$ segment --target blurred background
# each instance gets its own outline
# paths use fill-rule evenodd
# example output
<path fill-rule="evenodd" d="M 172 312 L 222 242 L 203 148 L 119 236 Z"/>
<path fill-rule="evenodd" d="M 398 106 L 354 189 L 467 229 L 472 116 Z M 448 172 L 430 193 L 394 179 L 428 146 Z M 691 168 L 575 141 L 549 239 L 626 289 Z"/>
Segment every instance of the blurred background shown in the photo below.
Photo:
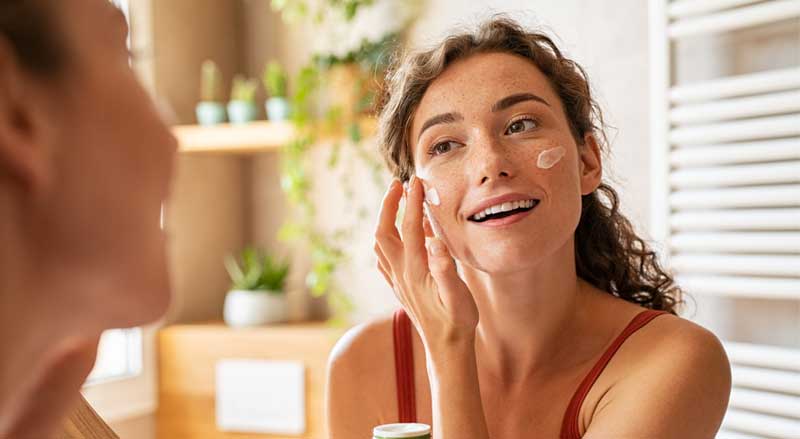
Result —
<path fill-rule="evenodd" d="M 612 130 L 604 175 L 620 193 L 623 211 L 673 270 L 690 296 L 680 315 L 710 328 L 724 341 L 734 367 L 734 392 L 720 437 L 800 438 L 800 0 L 693 0 L 538 1 L 363 0 L 117 0 L 130 22 L 131 63 L 167 118 L 173 122 L 180 149 L 171 200 L 162 207 L 162 225 L 168 234 L 174 296 L 169 315 L 155 326 L 108 331 L 103 337 L 97 363 L 83 393 L 123 438 L 324 438 L 323 399 L 326 356 L 347 327 L 391 312 L 400 305 L 375 268 L 372 240 L 380 200 L 391 178 L 377 153 L 372 103 L 391 54 L 404 47 L 426 47 L 457 27 L 469 27 L 495 13 L 504 13 L 530 27 L 547 31 L 566 54 L 584 67 Z"/>

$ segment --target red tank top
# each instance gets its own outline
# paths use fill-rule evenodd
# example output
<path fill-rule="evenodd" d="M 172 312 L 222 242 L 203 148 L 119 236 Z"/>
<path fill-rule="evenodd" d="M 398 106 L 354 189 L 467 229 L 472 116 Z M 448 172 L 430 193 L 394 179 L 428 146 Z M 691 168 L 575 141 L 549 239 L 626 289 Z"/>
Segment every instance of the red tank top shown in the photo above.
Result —
<path fill-rule="evenodd" d="M 399 308 L 394 315 L 394 349 L 399 423 L 417 422 L 415 398 L 414 371 L 411 330 L 411 322 L 404 310 Z M 656 317 L 667 312 L 654 310 L 644 310 L 635 316 L 604 353 L 585 377 L 574 393 L 563 418 L 560 439 L 580 439 L 578 415 L 582 404 L 592 386 L 617 351 L 627 338 Z"/>

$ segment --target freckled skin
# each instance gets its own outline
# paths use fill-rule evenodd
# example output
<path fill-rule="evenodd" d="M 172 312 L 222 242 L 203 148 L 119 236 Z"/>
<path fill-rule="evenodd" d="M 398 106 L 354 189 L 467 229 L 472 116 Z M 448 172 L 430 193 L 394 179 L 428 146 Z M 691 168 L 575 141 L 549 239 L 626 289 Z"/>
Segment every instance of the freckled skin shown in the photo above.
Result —
<path fill-rule="evenodd" d="M 583 166 L 580 153 L 587 146 L 577 144 L 572 135 L 560 100 L 540 70 L 529 60 L 506 53 L 476 54 L 451 65 L 428 88 L 413 118 L 410 138 L 417 176 L 430 188 L 436 188 L 441 203 L 429 207 L 442 230 L 445 241 L 463 269 L 476 269 L 491 273 L 519 271 L 530 267 L 560 248 L 572 237 L 580 218 L 581 195 L 595 189 L 580 179 Z M 524 220 L 501 229 L 480 226 L 466 219 L 482 200 L 511 192 L 520 192 L 540 200 L 539 205 Z M 494 113 L 491 108 L 500 99 L 517 93 L 531 93 L 544 99 L 548 105 L 532 101 L 524 101 Z M 558 166 L 546 169 L 537 166 L 542 151 L 556 149 L 563 147 L 564 153 Z M 430 117 L 449 112 L 459 112 L 464 119 L 451 123 L 433 125 L 420 134 L 421 127 Z M 535 119 L 525 129 L 508 131 L 511 124 L 525 118 Z M 431 156 L 429 152 L 432 146 L 453 141 L 437 155 Z"/>

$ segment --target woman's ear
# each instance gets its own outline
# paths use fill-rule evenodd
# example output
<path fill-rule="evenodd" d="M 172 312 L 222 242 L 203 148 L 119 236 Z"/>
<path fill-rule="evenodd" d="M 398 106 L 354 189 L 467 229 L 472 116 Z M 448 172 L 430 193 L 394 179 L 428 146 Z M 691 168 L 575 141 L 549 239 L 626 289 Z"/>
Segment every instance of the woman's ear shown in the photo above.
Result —
<path fill-rule="evenodd" d="M 0 36 L 0 178 L 16 180 L 25 190 L 36 191 L 46 185 L 50 177 L 50 159 L 45 140 L 45 116 L 41 104 L 42 95 L 34 92 L 34 86 L 45 87 L 45 83 L 38 84 L 31 74 L 24 71 L 10 45 L 4 38 Z"/>
<path fill-rule="evenodd" d="M 578 147 L 580 163 L 581 194 L 586 195 L 594 191 L 601 184 L 602 178 L 602 158 L 599 145 L 593 134 L 585 134 L 583 144 Z"/>

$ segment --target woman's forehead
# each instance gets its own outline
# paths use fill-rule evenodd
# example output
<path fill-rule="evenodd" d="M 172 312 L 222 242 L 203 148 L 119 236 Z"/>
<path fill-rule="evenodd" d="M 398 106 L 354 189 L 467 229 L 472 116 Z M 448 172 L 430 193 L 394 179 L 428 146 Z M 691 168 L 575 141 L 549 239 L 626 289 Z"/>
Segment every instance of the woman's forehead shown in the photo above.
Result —
<path fill-rule="evenodd" d="M 491 107 L 499 100 L 510 95 L 520 93 L 530 93 L 541 97 L 554 107 L 558 106 L 558 100 L 546 77 L 533 62 L 520 56 L 506 53 L 486 53 L 473 55 L 452 64 L 438 77 L 428 87 L 414 115 L 412 122 L 412 134 L 416 136 L 424 120 L 435 115 L 451 112 L 459 112 L 467 116 L 468 112 L 488 113 Z"/>

